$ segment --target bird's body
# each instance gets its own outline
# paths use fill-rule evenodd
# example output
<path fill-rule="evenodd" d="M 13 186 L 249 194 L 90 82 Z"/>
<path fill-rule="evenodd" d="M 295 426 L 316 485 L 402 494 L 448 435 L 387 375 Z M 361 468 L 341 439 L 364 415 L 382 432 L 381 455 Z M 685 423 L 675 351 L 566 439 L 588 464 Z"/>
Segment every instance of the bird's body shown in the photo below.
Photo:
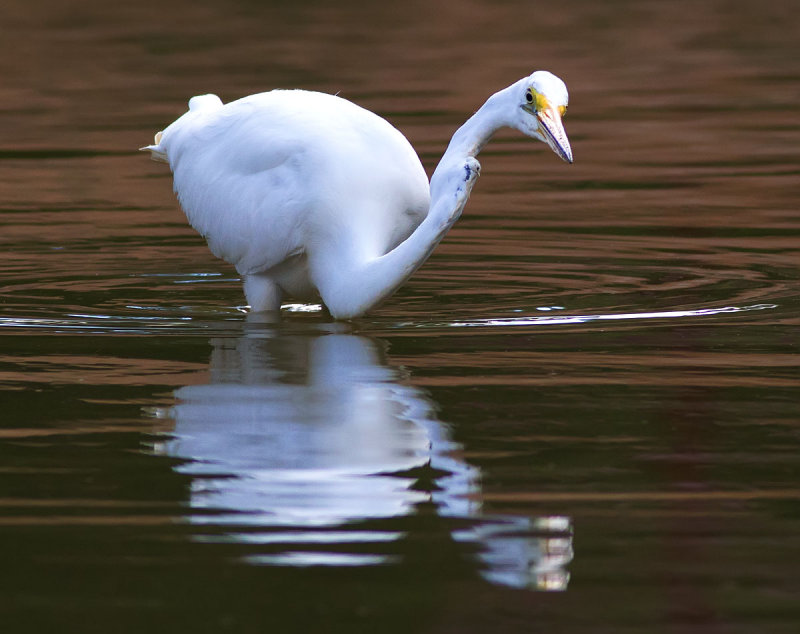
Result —
<path fill-rule="evenodd" d="M 286 295 L 305 301 L 321 299 L 335 317 L 347 318 L 361 314 L 394 291 L 422 264 L 460 214 L 480 169 L 474 155 L 499 125 L 520 126 L 502 114 L 502 96 L 517 84 L 495 96 L 455 134 L 430 184 L 417 155 L 405 137 L 386 120 L 342 98 L 321 93 L 296 90 L 277 90 L 246 97 L 225 105 L 214 94 L 192 98 L 188 112 L 156 136 L 156 144 L 147 147 L 155 157 L 168 162 L 174 174 L 174 188 L 192 226 L 207 239 L 211 252 L 234 265 L 243 278 L 246 296 L 253 310 L 277 310 Z M 571 154 L 559 120 L 555 134 L 563 157 L 571 161 Z M 537 137 L 538 128 L 523 131 Z M 560 105 L 566 106 L 566 88 Z"/>

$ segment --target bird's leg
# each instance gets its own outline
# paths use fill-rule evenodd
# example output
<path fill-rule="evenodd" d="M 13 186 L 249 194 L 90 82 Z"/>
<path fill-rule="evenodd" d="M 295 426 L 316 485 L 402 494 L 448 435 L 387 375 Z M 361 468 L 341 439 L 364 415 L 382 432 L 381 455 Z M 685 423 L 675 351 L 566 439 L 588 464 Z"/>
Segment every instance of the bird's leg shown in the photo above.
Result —
<path fill-rule="evenodd" d="M 280 310 L 283 293 L 277 283 L 269 276 L 265 274 L 251 274 L 243 276 L 244 290 L 247 301 L 252 311 L 257 312 L 276 311 Z"/>

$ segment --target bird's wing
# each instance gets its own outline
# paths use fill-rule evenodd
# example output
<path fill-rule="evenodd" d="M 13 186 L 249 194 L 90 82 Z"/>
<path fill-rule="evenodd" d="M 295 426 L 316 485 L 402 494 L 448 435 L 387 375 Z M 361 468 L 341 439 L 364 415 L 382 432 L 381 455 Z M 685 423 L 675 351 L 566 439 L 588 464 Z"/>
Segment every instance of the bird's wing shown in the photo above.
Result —
<path fill-rule="evenodd" d="M 206 238 L 213 253 L 236 266 L 240 273 L 251 273 L 271 268 L 302 248 L 302 226 L 307 210 L 313 206 L 313 189 L 308 187 L 308 174 L 314 163 L 313 152 L 302 135 L 296 134 L 297 127 L 279 111 L 256 107 L 253 103 L 235 102 L 215 112 L 200 116 L 175 137 L 168 150 L 173 171 L 175 191 L 192 226 Z"/>
<path fill-rule="evenodd" d="M 274 91 L 244 98 L 221 107 L 192 110 L 165 131 L 162 145 L 166 143 L 176 191 L 191 224 L 206 238 L 213 253 L 234 264 L 242 275 L 266 271 L 295 254 L 325 242 L 346 256 L 378 257 L 410 233 L 427 211 L 428 185 L 424 170 L 407 140 L 384 119 L 345 100 L 333 96 L 301 91 Z"/>

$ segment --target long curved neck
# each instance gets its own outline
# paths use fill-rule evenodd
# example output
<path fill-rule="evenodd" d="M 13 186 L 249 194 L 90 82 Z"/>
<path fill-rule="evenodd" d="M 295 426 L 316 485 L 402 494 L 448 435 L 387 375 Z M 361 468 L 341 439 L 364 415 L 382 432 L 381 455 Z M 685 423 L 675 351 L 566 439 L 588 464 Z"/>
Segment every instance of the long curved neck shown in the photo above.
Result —
<path fill-rule="evenodd" d="M 390 295 L 421 266 L 460 216 L 478 175 L 479 165 L 475 158 L 483 146 L 500 127 L 510 125 L 506 114 L 513 111 L 514 85 L 495 94 L 455 132 L 432 177 L 430 187 L 431 201 L 429 211 L 425 219 L 407 239 L 385 255 L 369 260 L 351 270 L 327 274 L 331 282 L 327 291 L 320 287 L 323 300 L 333 315 L 338 318 L 346 318 L 359 315 Z"/>
<path fill-rule="evenodd" d="M 454 134 L 445 152 L 439 162 L 431 178 L 431 211 L 436 203 L 436 199 L 447 192 L 441 190 L 445 180 L 444 175 L 467 159 L 476 157 L 483 147 L 491 138 L 498 129 L 509 125 L 506 114 L 511 108 L 508 102 L 511 97 L 514 85 L 491 96 L 478 111 L 467 120 Z"/>

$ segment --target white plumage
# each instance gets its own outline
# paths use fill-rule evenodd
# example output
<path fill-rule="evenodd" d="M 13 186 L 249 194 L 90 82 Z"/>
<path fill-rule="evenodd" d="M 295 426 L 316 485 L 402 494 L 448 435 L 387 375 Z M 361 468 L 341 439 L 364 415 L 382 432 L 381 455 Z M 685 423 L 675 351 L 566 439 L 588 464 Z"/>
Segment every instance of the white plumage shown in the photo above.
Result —
<path fill-rule="evenodd" d="M 189 111 L 156 136 L 155 144 L 147 147 L 155 159 L 168 162 L 174 175 L 174 189 L 191 225 L 207 239 L 211 252 L 235 266 L 243 280 L 248 303 L 254 311 L 278 310 L 284 296 L 306 301 L 322 300 L 336 319 L 361 315 L 398 288 L 423 263 L 460 214 L 481 168 L 474 157 L 498 127 L 509 126 L 548 143 L 563 159 L 572 162 L 571 150 L 560 120 L 568 102 L 564 82 L 546 71 L 539 71 L 496 94 L 457 131 L 429 183 L 414 149 L 400 132 L 382 118 L 342 98 L 321 93 L 296 90 L 280 90 L 249 96 L 225 105 L 214 94 L 191 98 Z"/>

